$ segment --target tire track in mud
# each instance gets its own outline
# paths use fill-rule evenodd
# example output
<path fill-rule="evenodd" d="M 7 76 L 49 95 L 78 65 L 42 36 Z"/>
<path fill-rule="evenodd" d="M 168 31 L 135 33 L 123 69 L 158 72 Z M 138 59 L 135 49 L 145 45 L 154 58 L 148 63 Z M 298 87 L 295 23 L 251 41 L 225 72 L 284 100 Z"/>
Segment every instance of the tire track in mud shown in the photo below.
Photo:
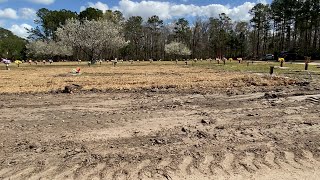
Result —
<path fill-rule="evenodd" d="M 316 104 L 314 105 L 319 104 L 320 104 L 320 97 L 309 97 L 305 99 L 307 100 L 306 101 L 312 104 Z"/>
<path fill-rule="evenodd" d="M 72 158 L 71 156 L 66 160 L 72 163 L 70 165 L 52 166 L 44 166 L 40 169 L 36 166 L 31 166 L 27 168 L 6 168 L 0 170 L 0 177 L 6 179 L 37 179 L 51 177 L 54 179 L 141 179 L 177 179 L 181 177 L 185 177 L 194 175 L 213 176 L 220 176 L 227 177 L 233 174 L 238 174 L 249 175 L 261 170 L 268 169 L 301 170 L 307 169 L 315 166 L 319 167 L 319 163 L 314 157 L 312 152 L 308 150 L 293 148 L 291 152 L 290 148 L 282 149 L 270 149 L 266 147 L 260 147 L 253 144 L 241 151 L 233 149 L 227 152 L 208 152 L 209 148 L 200 149 L 195 152 L 192 151 L 198 148 L 191 148 L 187 154 L 184 147 L 179 156 L 166 156 L 161 152 L 156 159 L 149 155 L 139 155 L 142 157 L 148 157 L 142 160 L 136 160 L 132 162 L 125 154 L 122 155 L 123 159 L 122 161 L 112 159 L 107 161 L 105 157 L 97 155 L 91 155 L 88 151 L 86 156 L 90 158 L 80 158 L 91 163 L 87 164 Z M 113 164 L 109 163 L 114 161 L 119 163 Z M 91 160 L 90 157 L 99 157 Z M 72 164 L 78 164 L 73 167 Z M 73 157 L 78 159 L 78 156 Z"/>
<path fill-rule="evenodd" d="M 28 178 L 31 179 L 37 180 L 40 179 L 47 179 L 52 178 L 52 176 L 58 173 L 58 171 L 59 167 L 54 166 L 50 166 L 50 167 L 43 168 L 43 170 L 38 172 L 39 173 L 33 174 Z"/>
<path fill-rule="evenodd" d="M 213 155 L 207 154 L 206 154 L 197 159 L 194 159 L 193 165 L 191 171 L 191 173 L 200 173 L 208 176 L 213 174 L 211 167 L 213 161 L 215 160 Z"/>
<path fill-rule="evenodd" d="M 78 165 L 61 167 L 57 166 L 47 166 L 38 171 L 36 166 L 18 169 L 5 168 L 0 170 L 0 175 L 1 179 L 6 179 L 10 180 L 19 179 L 44 179 L 48 178 L 53 179 L 81 179 L 79 180 L 92 179 L 123 180 L 130 179 L 147 180 L 151 179 L 164 180 L 178 179 L 183 177 L 186 178 L 193 175 L 199 175 L 205 177 L 212 177 L 216 176 L 227 177 L 236 174 L 241 174 L 248 177 L 258 171 L 277 169 L 288 170 L 292 171 L 299 170 L 305 170 L 316 167 L 319 167 L 320 162 L 315 159 L 310 151 L 303 151 L 303 156 L 296 157 L 295 152 L 283 151 L 270 151 L 262 153 L 249 153 L 245 151 L 241 153 L 237 152 L 235 153 L 231 152 L 215 154 L 208 154 L 208 153 L 201 155 L 201 158 L 196 158 L 190 155 L 184 155 L 179 157 L 167 157 L 153 163 L 154 159 L 146 159 L 140 162 L 130 164 L 129 162 L 122 162 L 116 166 L 109 165 L 104 162 L 94 163 L 93 165 L 83 166 Z"/>
<path fill-rule="evenodd" d="M 0 174 L 0 178 L 7 179 L 7 180 L 16 179 L 28 179 L 34 172 L 38 172 L 36 171 L 37 167 L 29 166 L 31 167 L 20 168 L 18 169 L 14 169 L 3 175 Z"/>

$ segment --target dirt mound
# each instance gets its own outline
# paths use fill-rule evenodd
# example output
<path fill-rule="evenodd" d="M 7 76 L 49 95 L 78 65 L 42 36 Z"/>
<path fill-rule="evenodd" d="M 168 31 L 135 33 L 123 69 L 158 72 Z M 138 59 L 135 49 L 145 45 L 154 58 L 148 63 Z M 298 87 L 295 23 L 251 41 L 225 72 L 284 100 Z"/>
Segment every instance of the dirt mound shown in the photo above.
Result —
<path fill-rule="evenodd" d="M 253 76 L 245 75 L 247 76 L 239 77 L 231 79 L 230 85 L 234 87 L 251 86 L 280 86 L 295 85 L 299 85 L 304 84 L 300 82 L 300 81 L 289 78 L 273 76 Z"/>

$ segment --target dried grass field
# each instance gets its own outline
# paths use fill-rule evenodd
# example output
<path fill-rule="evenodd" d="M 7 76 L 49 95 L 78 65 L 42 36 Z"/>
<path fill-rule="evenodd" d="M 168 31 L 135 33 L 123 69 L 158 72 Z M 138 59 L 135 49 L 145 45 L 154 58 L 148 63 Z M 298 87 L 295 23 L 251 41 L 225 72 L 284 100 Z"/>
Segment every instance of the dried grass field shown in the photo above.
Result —
<path fill-rule="evenodd" d="M 70 84 L 77 84 L 82 86 L 84 90 L 96 89 L 103 90 L 136 90 L 148 88 L 154 88 L 163 89 L 173 88 L 181 90 L 185 90 L 196 89 L 204 91 L 212 91 L 217 88 L 240 87 L 255 85 L 255 86 L 286 85 L 294 82 L 280 78 L 272 78 L 264 76 L 259 76 L 252 73 L 253 72 L 264 73 L 268 72 L 270 64 L 254 64 L 247 67 L 245 64 L 229 63 L 226 66 L 214 64 L 207 62 L 199 62 L 186 66 L 182 61 L 177 65 L 173 62 L 134 62 L 134 64 L 127 62 L 120 63 L 114 68 L 111 63 L 105 62 L 101 65 L 95 65 L 88 68 L 87 63 L 78 64 L 77 62 L 60 62 L 51 64 L 53 65 L 39 63 L 39 65 L 30 65 L 26 63 L 18 67 L 11 65 L 11 71 L 5 71 L 4 65 L 0 65 L 0 75 L 1 79 L 0 84 L 0 92 L 5 93 L 38 92 L 47 92 L 52 90 L 56 90 Z M 81 69 L 81 75 L 72 75 L 70 72 L 78 67 Z M 293 69 L 300 69 L 295 67 Z"/>
<path fill-rule="evenodd" d="M 117 68 L 108 63 L 89 67 L 84 63 L 63 62 L 50 65 L 32 65 L 24 64 L 19 68 L 12 66 L 10 71 L 0 70 L 0 180 L 37 180 L 41 179 L 56 180 L 170 180 L 205 180 L 228 179 L 240 180 L 255 179 L 276 179 L 283 180 L 300 179 L 317 180 L 320 175 L 320 86 L 317 80 L 317 67 L 311 67 L 312 79 L 303 70 L 303 65 L 287 64 L 288 69 L 276 69 L 276 75 L 268 76 L 269 63 L 244 64 L 230 63 L 225 66 L 207 62 L 199 62 L 186 66 L 182 61 L 177 65 L 173 62 L 152 62 L 118 63 Z M 71 84 L 77 84 L 83 87 L 82 91 L 71 93 L 61 93 L 57 90 Z M 70 70 L 81 67 L 82 75 L 70 75 Z"/>

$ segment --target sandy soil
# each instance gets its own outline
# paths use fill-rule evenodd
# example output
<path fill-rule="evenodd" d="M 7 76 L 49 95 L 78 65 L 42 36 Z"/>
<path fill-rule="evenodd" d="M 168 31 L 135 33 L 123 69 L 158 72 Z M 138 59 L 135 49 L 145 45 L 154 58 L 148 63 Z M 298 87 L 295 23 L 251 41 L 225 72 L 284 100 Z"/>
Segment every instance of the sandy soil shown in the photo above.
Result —
<path fill-rule="evenodd" d="M 199 179 L 318 179 L 320 175 L 320 96 L 317 90 L 305 92 L 294 89 L 281 89 L 276 92 L 266 92 L 247 93 L 243 95 L 179 93 L 175 92 L 104 93 L 0 95 L 0 179 L 115 179 L 119 180 L 126 179 L 156 179 L 160 180 Z"/>

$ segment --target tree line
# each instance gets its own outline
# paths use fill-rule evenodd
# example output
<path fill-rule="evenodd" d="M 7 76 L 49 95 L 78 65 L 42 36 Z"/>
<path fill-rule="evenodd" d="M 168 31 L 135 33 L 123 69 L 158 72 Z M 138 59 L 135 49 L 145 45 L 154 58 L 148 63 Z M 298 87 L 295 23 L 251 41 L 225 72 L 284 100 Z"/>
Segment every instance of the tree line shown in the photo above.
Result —
<path fill-rule="evenodd" d="M 27 55 L 26 54 L 26 48 L 27 40 L 26 40 L 15 35 L 11 32 L 8 30 L 4 29 L 0 27 L 0 58 L 20 59 L 25 59 Z"/>
<path fill-rule="evenodd" d="M 62 42 L 64 46 L 71 47 L 71 53 L 63 47 L 48 55 L 46 49 L 43 54 L 32 51 L 28 52 L 30 56 L 39 57 L 67 58 L 72 54 L 71 59 L 110 59 L 119 58 L 136 60 L 190 58 L 206 58 L 239 57 L 251 59 L 256 59 L 268 53 L 278 55 L 284 51 L 295 53 L 301 56 L 311 56 L 319 59 L 320 49 L 320 0 L 275 0 L 270 4 L 256 4 L 250 11 L 252 18 L 249 22 L 243 21 L 234 21 L 224 13 L 216 17 L 205 18 L 197 17 L 190 22 L 185 18 L 180 18 L 166 23 L 155 15 L 144 20 L 141 16 L 133 16 L 126 19 L 120 11 L 109 11 L 103 12 L 97 9 L 89 8 L 79 13 L 66 10 L 57 10 L 53 11 L 43 8 L 37 11 L 36 27 L 30 30 L 29 42 L 42 41 L 48 44 L 49 49 L 53 49 L 52 43 Z M 61 30 L 72 27 L 71 22 L 79 24 L 72 32 L 65 33 Z M 94 27 L 82 29 L 91 22 L 108 22 L 106 23 L 90 23 Z M 179 54 L 180 50 L 173 50 L 174 47 L 183 49 L 184 53 Z M 96 37 L 97 33 L 106 39 Z M 69 36 L 74 32 L 74 40 Z M 87 42 L 79 42 L 80 39 Z M 180 45 L 173 44 L 178 42 Z"/>

